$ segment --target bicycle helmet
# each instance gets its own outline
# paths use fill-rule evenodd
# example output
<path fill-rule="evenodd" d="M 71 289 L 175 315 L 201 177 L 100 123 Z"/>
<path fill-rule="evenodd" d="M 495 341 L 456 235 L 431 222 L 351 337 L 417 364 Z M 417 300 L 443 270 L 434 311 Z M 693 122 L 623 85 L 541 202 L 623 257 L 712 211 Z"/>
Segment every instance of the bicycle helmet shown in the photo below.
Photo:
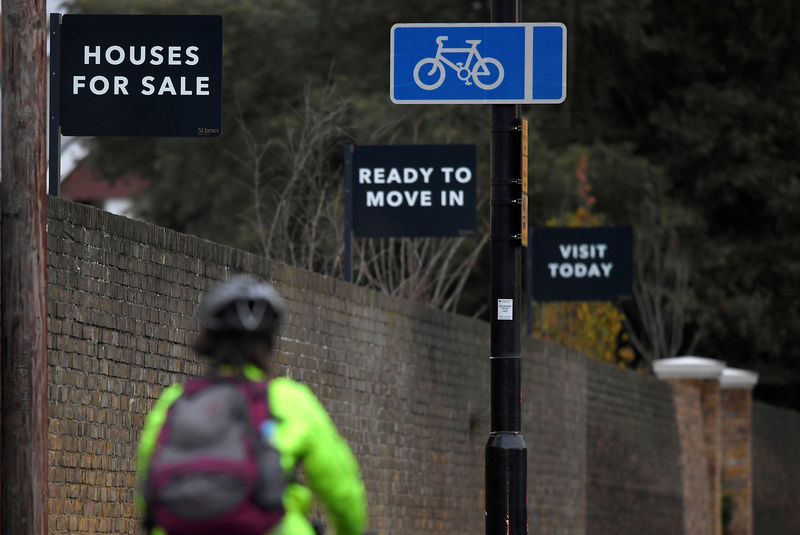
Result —
<path fill-rule="evenodd" d="M 248 275 L 237 275 L 213 288 L 206 297 L 201 307 L 200 316 L 200 325 L 203 330 L 212 333 L 249 333 L 262 335 L 269 339 L 279 328 L 284 311 L 283 300 L 271 285 L 260 281 Z"/>

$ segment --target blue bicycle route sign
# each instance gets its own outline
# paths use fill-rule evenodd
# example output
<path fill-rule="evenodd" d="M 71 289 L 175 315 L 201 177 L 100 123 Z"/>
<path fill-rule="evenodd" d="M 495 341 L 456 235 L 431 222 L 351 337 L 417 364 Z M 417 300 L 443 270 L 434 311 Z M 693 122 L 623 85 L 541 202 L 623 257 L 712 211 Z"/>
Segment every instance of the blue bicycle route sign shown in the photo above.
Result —
<path fill-rule="evenodd" d="M 562 103 L 566 97 L 566 27 L 560 23 L 495 23 L 491 24 L 397 24 L 392 27 L 391 38 L 390 95 L 394 103 L 416 104 L 469 103 L 479 104 L 546 103 Z"/>

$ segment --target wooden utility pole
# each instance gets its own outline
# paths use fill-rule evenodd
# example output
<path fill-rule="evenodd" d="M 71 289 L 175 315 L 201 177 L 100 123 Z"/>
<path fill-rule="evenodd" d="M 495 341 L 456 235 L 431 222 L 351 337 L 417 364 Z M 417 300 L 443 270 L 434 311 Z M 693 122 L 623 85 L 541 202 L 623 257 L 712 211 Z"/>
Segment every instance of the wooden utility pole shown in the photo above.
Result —
<path fill-rule="evenodd" d="M 47 417 L 46 292 L 46 191 L 46 68 L 46 0 L 2 0 L 2 184 L 0 188 L 0 286 L 0 382 L 2 389 L 0 412 L 0 505 L 0 531 L 7 535 L 41 535 L 47 533 Z"/>

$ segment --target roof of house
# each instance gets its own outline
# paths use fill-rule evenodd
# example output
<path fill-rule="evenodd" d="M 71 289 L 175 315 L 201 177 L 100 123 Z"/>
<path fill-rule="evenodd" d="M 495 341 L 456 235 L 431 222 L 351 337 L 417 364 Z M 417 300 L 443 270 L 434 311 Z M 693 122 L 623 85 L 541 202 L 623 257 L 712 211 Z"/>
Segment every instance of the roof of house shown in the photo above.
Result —
<path fill-rule="evenodd" d="M 97 202 L 112 198 L 124 198 L 136 196 L 146 188 L 148 181 L 134 174 L 126 174 L 112 181 L 108 180 L 99 172 L 90 168 L 81 161 L 63 180 L 60 185 L 59 196 L 69 200 L 80 202 Z"/>

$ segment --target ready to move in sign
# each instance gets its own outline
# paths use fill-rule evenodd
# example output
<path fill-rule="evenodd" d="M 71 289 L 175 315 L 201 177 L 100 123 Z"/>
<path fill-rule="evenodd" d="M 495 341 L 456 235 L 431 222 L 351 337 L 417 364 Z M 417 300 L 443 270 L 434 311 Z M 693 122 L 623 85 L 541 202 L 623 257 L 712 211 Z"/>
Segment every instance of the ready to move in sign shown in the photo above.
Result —
<path fill-rule="evenodd" d="M 380 191 L 366 191 L 366 207 L 381 207 L 388 206 L 394 208 L 401 206 L 409 206 L 432 207 L 432 192 L 429 190 L 408 190 L 402 191 L 392 190 L 387 192 L 378 190 Z M 464 190 L 442 190 L 440 193 L 440 202 L 438 206 L 464 206 Z"/>
<path fill-rule="evenodd" d="M 378 167 L 376 168 L 362 168 L 358 169 L 358 184 L 409 184 L 416 183 L 420 177 L 425 184 L 429 183 L 435 168 L 431 167 L 419 167 L 387 168 Z M 468 183 L 472 178 L 472 170 L 467 167 L 441 167 L 440 170 L 444 183 L 451 183 L 451 179 L 459 183 L 464 184 Z"/>

